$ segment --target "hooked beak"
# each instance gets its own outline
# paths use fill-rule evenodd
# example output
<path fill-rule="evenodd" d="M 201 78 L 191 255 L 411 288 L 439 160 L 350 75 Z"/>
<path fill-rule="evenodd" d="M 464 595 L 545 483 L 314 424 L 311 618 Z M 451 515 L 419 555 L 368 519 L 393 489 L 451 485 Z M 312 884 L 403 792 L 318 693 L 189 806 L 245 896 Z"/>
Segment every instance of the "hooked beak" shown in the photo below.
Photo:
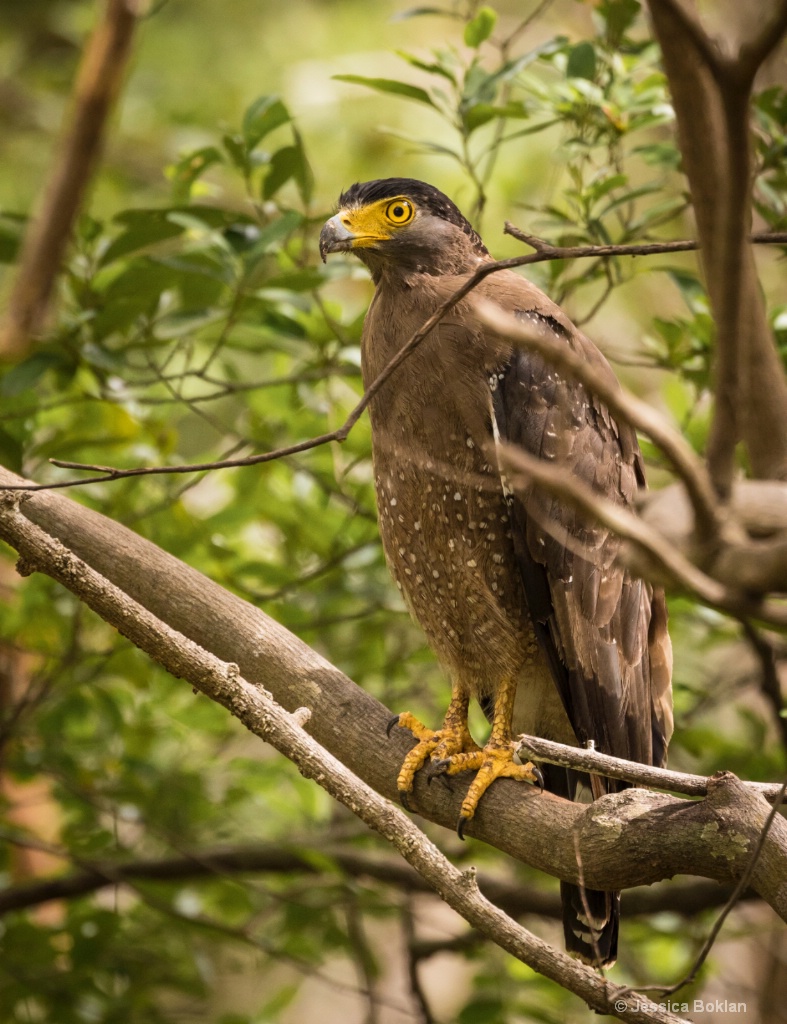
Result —
<path fill-rule="evenodd" d="M 327 254 L 335 252 L 350 251 L 353 247 L 353 243 L 357 236 L 342 223 L 341 214 L 337 214 L 326 222 L 322 229 L 319 240 L 319 249 L 322 260 L 325 263 Z"/>

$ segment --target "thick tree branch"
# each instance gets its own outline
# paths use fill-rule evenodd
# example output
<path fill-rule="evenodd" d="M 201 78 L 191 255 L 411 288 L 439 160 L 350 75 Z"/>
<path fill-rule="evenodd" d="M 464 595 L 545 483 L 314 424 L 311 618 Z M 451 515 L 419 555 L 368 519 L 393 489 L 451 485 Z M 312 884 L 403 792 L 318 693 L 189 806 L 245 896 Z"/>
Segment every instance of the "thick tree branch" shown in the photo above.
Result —
<path fill-rule="evenodd" d="M 709 468 L 719 494 L 726 499 L 733 484 L 736 443 L 745 442 L 755 476 L 770 479 L 787 479 L 787 383 L 767 320 L 749 240 L 752 203 L 752 166 L 749 130 L 749 98 L 757 61 L 761 61 L 776 44 L 782 29 L 783 9 L 762 31 L 758 42 L 736 54 L 722 54 L 680 0 L 648 0 L 655 32 L 660 42 L 675 109 L 680 147 L 696 217 L 701 257 L 716 328 L 715 407 L 708 448 Z"/>
<path fill-rule="evenodd" d="M 107 0 L 103 18 L 87 44 L 74 88 L 73 111 L 66 138 L 44 191 L 40 208 L 28 227 L 6 316 L 0 332 L 0 357 L 15 358 L 22 356 L 32 340 L 42 329 L 62 258 L 101 152 L 108 118 L 120 90 L 131 49 L 135 25 L 146 4 L 146 0 Z"/>
<path fill-rule="evenodd" d="M 397 773 L 403 757 L 413 741 L 397 730 L 388 743 L 383 737 L 390 712 L 304 644 L 260 611 L 123 527 L 57 494 L 41 493 L 25 498 L 21 512 L 6 512 L 0 524 L 0 535 L 20 551 L 23 570 L 29 561 L 81 594 L 82 569 L 76 559 L 82 560 L 167 625 L 200 644 L 225 662 L 237 662 L 244 677 L 264 684 L 289 711 L 305 705 L 313 711 L 308 727 L 314 737 L 378 792 L 395 799 Z M 467 831 L 516 858 L 568 881 L 579 880 L 573 841 L 578 836 L 585 880 L 592 888 L 615 889 L 645 884 L 684 872 L 726 882 L 735 881 L 745 868 L 769 811 L 768 803 L 729 776 L 713 781 L 707 799 L 693 803 L 640 789 L 608 796 L 584 808 L 503 779 L 488 791 Z M 752 888 L 787 919 L 787 892 L 782 884 L 787 853 L 787 823 L 776 819 L 752 881 Z M 418 777 L 412 801 L 419 813 L 453 829 L 468 783 L 454 779 L 451 787 L 430 787 Z M 18 532 L 22 519 L 31 522 L 65 545 L 64 549 L 28 551 Z M 0 470 L 0 484 L 22 482 L 17 476 Z"/>
<path fill-rule="evenodd" d="M 787 32 L 787 0 L 777 0 L 775 11 L 770 19 L 765 21 L 759 33 L 753 39 L 742 44 L 739 56 L 740 73 L 745 80 L 753 81 L 760 67 L 777 48 Z"/>
<path fill-rule="evenodd" d="M 0 516 L 4 536 L 12 537 L 22 556 L 22 573 L 34 572 L 39 565 L 65 586 L 79 593 L 85 602 L 175 676 L 184 678 L 206 695 L 220 703 L 252 731 L 293 761 L 304 776 L 313 779 L 389 842 L 421 874 L 446 903 L 483 934 L 528 966 L 582 998 L 591 1008 L 637 1024 L 656 1022 L 675 1024 L 681 1020 L 640 994 L 624 1005 L 614 1000 L 618 990 L 592 970 L 532 935 L 484 897 L 478 888 L 474 868 L 463 873 L 453 866 L 406 815 L 348 770 L 346 766 L 307 735 L 303 728 L 311 713 L 304 707 L 288 714 L 264 689 L 256 687 L 242 677 L 237 664 L 225 662 L 165 624 L 31 522 L 18 509 L 18 500 L 5 498 Z"/>

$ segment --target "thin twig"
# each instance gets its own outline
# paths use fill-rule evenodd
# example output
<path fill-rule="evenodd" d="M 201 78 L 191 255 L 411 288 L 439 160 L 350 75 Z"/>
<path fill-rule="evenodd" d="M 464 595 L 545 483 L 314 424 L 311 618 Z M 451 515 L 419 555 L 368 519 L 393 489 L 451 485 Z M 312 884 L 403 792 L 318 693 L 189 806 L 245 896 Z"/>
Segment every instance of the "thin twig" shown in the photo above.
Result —
<path fill-rule="evenodd" d="M 571 248 L 544 247 L 549 243 L 542 243 L 542 250 L 528 255 L 484 263 L 451 295 L 447 297 L 383 369 L 339 428 L 298 443 L 269 452 L 245 458 L 169 466 L 137 467 L 128 469 L 54 459 L 49 463 L 60 468 L 97 473 L 101 475 L 47 484 L 7 485 L 0 489 L 32 491 L 60 489 L 145 475 L 178 474 L 259 465 L 304 452 L 329 443 L 345 441 L 371 401 L 398 367 L 418 346 L 450 309 L 458 303 L 489 275 L 498 271 L 554 259 L 595 257 L 601 255 L 649 255 L 697 248 L 696 241 L 617 246 L 590 246 Z M 759 243 L 787 243 L 787 232 L 752 236 Z"/>
<path fill-rule="evenodd" d="M 672 586 L 677 586 L 697 596 L 703 603 L 728 613 L 741 620 L 753 618 L 776 626 L 787 627 L 787 605 L 776 600 L 759 600 L 744 593 L 731 590 L 696 566 L 669 541 L 625 508 L 597 495 L 580 481 L 568 474 L 558 465 L 549 464 L 510 444 L 500 447 L 501 458 L 512 481 L 522 488 L 534 483 L 581 510 L 625 540 L 630 541 L 645 557 L 649 573 L 661 577 Z M 545 527 L 559 532 L 559 524 L 544 523 Z"/>
<path fill-rule="evenodd" d="M 722 524 L 719 515 L 719 504 L 703 462 L 684 437 L 671 427 L 655 409 L 623 388 L 613 377 L 603 374 L 584 357 L 556 338 L 553 333 L 533 324 L 525 324 L 490 301 L 476 303 L 475 312 L 485 325 L 516 345 L 538 352 L 545 360 L 573 377 L 604 402 L 611 412 L 649 436 L 653 442 L 664 454 L 684 484 L 695 514 L 697 532 L 706 540 L 712 540 L 720 535 Z"/>
<path fill-rule="evenodd" d="M 769 831 L 787 792 L 787 777 L 780 787 L 780 794 L 764 824 L 757 844 L 746 867 L 722 911 L 719 915 L 705 941 L 701 950 L 689 972 L 673 986 L 658 989 L 664 996 L 669 996 L 694 981 L 715 943 L 726 919 L 739 900 L 748 885 L 761 854 Z"/>
<path fill-rule="evenodd" d="M 433 1015 L 425 992 L 421 983 L 418 967 L 421 957 L 418 952 L 418 942 L 416 934 L 412 901 L 410 898 L 404 908 L 401 917 L 406 945 L 407 957 L 408 975 L 412 997 L 420 1014 L 420 1024 L 437 1024 Z M 471 930 L 469 934 L 479 942 L 480 938 L 476 932 Z"/>
<path fill-rule="evenodd" d="M 787 717 L 785 717 L 785 708 L 777 666 L 776 656 L 773 645 L 753 623 L 746 621 L 743 625 L 744 632 L 760 663 L 760 690 L 771 706 L 775 722 L 780 734 L 783 751 L 787 752 Z"/>
<path fill-rule="evenodd" d="M 708 794 L 709 779 L 704 776 L 673 771 L 615 757 L 593 750 L 575 747 L 528 735 L 517 736 L 520 757 L 581 770 L 651 788 L 701 797 Z M 771 802 L 782 799 L 784 791 L 779 783 L 743 782 L 745 786 Z"/>

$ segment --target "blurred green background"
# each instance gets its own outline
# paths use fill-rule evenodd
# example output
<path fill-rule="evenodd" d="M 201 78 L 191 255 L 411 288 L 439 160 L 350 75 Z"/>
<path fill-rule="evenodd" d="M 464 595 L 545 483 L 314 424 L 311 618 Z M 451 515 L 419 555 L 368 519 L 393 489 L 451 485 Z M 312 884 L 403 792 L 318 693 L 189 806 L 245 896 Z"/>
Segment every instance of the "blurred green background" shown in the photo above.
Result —
<path fill-rule="evenodd" d="M 413 15 L 407 3 L 163 0 L 143 20 L 103 161 L 68 255 L 50 328 L 32 354 L 0 375 L 0 462 L 43 481 L 63 478 L 49 457 L 127 466 L 203 460 L 269 450 L 338 427 L 360 396 L 358 341 L 372 286 L 350 258 L 319 264 L 315 237 L 342 189 L 355 181 L 395 175 L 431 180 L 470 215 L 496 257 L 523 251 L 502 229 L 505 219 L 560 244 L 690 237 L 692 226 L 659 56 L 637 0 L 459 3 Z M 230 1024 L 433 1021 L 489 1024 L 590 1019 L 575 1000 L 498 951 L 479 944 L 438 900 L 345 870 L 341 851 L 388 857 L 343 810 L 209 703 L 168 677 L 44 577 L 18 582 L 7 551 L 0 569 L 0 694 L 3 788 L 3 879 L 10 888 L 96 860 L 123 865 L 180 855 L 185 865 L 229 844 L 300 854 L 314 867 L 215 877 L 109 886 L 97 894 L 2 915 L 0 1017 L 11 1022 L 218 1022 Z M 377 535 L 366 421 L 345 444 L 261 467 L 185 477 L 153 477 L 76 489 L 71 495 L 137 530 L 273 615 L 393 708 L 439 721 L 447 699 L 447 686 L 388 578 Z M 708 425 L 712 324 L 693 255 L 666 259 L 567 261 L 529 268 L 529 274 L 584 325 L 629 385 L 661 407 L 701 451 Z M 91 0 L 0 2 L 0 296 L 8 294 L 21 230 L 56 158 L 80 51 L 100 8 Z M 786 736 L 778 694 L 763 692 L 760 663 L 737 625 L 685 599 L 671 600 L 677 728 L 670 765 L 706 774 L 723 767 L 755 780 L 777 778 L 784 769 Z M 737 909 L 688 998 L 749 1000 L 762 1020 L 784 1020 L 786 947 L 772 915 L 754 903 Z M 714 915 L 624 916 L 622 953 L 614 980 L 634 984 L 668 983 L 689 967 Z M 757 154 L 757 226 L 787 227 L 785 61 L 780 58 L 760 85 L 753 117 Z M 472 841 L 462 847 L 442 830 L 426 827 L 452 856 L 522 886 L 556 891 L 557 884 Z M 777 339 L 787 341 L 782 252 L 758 253 Z M 643 442 L 654 487 L 670 480 L 657 452 Z M 559 945 L 559 925 L 529 915 L 524 923 Z M 769 638 L 780 669 L 784 642 Z"/>

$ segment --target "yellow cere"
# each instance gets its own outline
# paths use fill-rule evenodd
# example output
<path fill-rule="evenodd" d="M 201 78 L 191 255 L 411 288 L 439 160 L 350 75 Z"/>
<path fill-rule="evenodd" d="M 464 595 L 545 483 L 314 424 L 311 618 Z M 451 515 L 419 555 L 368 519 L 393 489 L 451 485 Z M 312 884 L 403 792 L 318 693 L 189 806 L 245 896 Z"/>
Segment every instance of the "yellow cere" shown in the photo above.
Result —
<path fill-rule="evenodd" d="M 342 225 L 355 236 L 352 243 L 353 247 L 367 247 L 391 237 L 392 229 L 398 228 L 411 222 L 415 215 L 416 210 L 412 202 L 404 197 L 396 197 L 392 199 L 383 199 L 358 209 L 349 209 L 341 210 L 338 216 Z"/>

